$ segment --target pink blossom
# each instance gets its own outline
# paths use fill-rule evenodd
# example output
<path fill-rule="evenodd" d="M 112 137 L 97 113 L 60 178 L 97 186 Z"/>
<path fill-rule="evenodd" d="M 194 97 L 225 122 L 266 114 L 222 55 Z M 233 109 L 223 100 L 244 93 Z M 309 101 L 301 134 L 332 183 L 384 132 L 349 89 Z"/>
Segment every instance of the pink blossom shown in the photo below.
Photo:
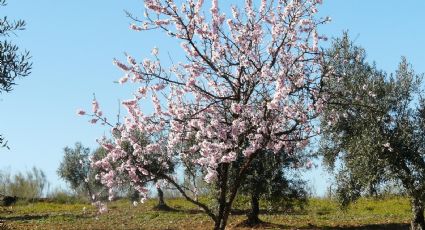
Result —
<path fill-rule="evenodd" d="M 157 47 L 154 47 L 151 52 L 152 55 L 157 56 L 159 53 L 159 51 Z"/>
<path fill-rule="evenodd" d="M 119 79 L 118 83 L 119 81 L 119 84 L 123 84 L 127 82 L 128 80 L 128 75 L 125 76 L 120 79 Z"/>
<path fill-rule="evenodd" d="M 314 163 L 310 160 L 308 160 L 306 164 L 306 168 L 308 169 L 312 168 L 313 164 Z"/>
<path fill-rule="evenodd" d="M 236 156 L 237 156 L 235 152 L 231 152 L 227 155 L 222 157 L 221 162 L 225 163 L 229 163 L 234 161 L 236 160 Z"/>
<path fill-rule="evenodd" d="M 159 91 L 165 88 L 165 84 L 156 84 L 150 88 L 154 89 L 152 90 Z"/>
<path fill-rule="evenodd" d="M 95 98 L 92 102 L 92 109 L 93 113 L 97 113 L 99 109 L 99 104 Z"/>
<path fill-rule="evenodd" d="M 124 105 L 129 106 L 133 106 L 137 104 L 137 100 L 133 99 L 129 99 L 131 100 L 126 100 L 121 103 Z"/>
<path fill-rule="evenodd" d="M 232 112 L 237 114 L 241 113 L 242 109 L 242 105 L 238 104 L 232 104 L 231 109 Z"/>
<path fill-rule="evenodd" d="M 78 109 L 77 112 L 77 114 L 81 116 L 86 114 L 86 112 L 84 110 L 80 109 Z"/>
<path fill-rule="evenodd" d="M 129 71 L 130 69 L 131 68 L 127 66 L 121 62 L 117 61 L 119 60 L 114 60 L 113 63 L 122 70 L 125 71 Z"/>
<path fill-rule="evenodd" d="M 206 179 L 204 180 L 208 183 L 212 183 L 213 181 L 217 179 L 218 174 L 217 174 L 216 170 L 214 170 L 210 168 L 207 169 L 208 172 L 204 179 Z"/>
<path fill-rule="evenodd" d="M 139 31 L 143 30 L 143 28 L 134 24 L 132 24 L 130 25 L 130 29 L 131 29 L 135 31 Z"/>
<path fill-rule="evenodd" d="M 145 96 L 148 90 L 146 87 L 140 87 L 138 90 L 139 93 L 143 96 Z"/>

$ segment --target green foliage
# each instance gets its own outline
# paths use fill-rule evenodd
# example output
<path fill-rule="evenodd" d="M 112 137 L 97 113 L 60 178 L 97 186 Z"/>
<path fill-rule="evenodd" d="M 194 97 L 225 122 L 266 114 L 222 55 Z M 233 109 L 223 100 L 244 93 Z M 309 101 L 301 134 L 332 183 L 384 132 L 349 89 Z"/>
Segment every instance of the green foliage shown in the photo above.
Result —
<path fill-rule="evenodd" d="M 11 196 L 15 196 L 21 199 L 32 200 L 42 197 L 48 185 L 44 172 L 40 169 L 33 167 L 31 170 L 24 173 L 19 172 L 19 173 L 12 175 L 8 172 L 0 171 L 0 194 Z"/>
<path fill-rule="evenodd" d="M 80 143 L 76 143 L 74 148 L 66 147 L 64 149 L 64 157 L 57 171 L 59 177 L 63 179 L 70 184 L 71 188 L 75 190 L 79 189 L 86 184 L 85 180 L 88 180 L 90 169 L 89 154 L 90 156 L 90 149 L 85 147 Z"/>
<path fill-rule="evenodd" d="M 381 161 L 382 145 L 387 141 L 379 134 L 381 129 L 380 120 L 384 119 L 390 103 L 387 93 L 391 87 L 385 81 L 385 75 L 374 66 L 366 62 L 366 55 L 363 49 L 353 45 L 345 33 L 343 38 L 335 40 L 333 46 L 328 52 L 327 66 L 333 69 L 337 81 L 331 81 L 325 86 L 330 95 L 330 100 L 322 118 L 322 125 L 323 135 L 320 152 L 324 157 L 324 161 L 330 168 L 334 168 L 336 160 L 340 159 L 343 164 L 337 174 L 337 196 L 344 208 L 351 202 L 359 198 L 366 189 L 373 190 L 386 180 L 386 172 L 385 162 Z"/>
<path fill-rule="evenodd" d="M 344 169 L 340 169 L 336 176 L 337 187 L 336 190 L 336 197 L 339 202 L 342 209 L 346 209 L 350 203 L 355 201 L 360 198 L 362 194 L 363 188 L 360 183 L 357 182 L 362 179 L 358 178 L 354 178 L 360 174 L 358 171 L 352 172 L 351 172 L 346 168 L 342 168 Z"/>
<path fill-rule="evenodd" d="M 58 188 L 56 188 L 48 194 L 47 195 L 47 199 L 48 197 L 49 201 L 60 204 L 71 204 L 80 203 L 84 201 L 85 200 L 80 199 L 80 198 L 77 194 L 73 194 L 68 191 Z"/>
<path fill-rule="evenodd" d="M 331 168 L 335 168 L 335 164 L 339 159 L 342 164 L 338 169 L 337 178 L 337 196 L 344 207 L 365 193 L 372 194 L 377 193 L 383 184 L 393 181 L 399 181 L 409 195 L 416 199 L 423 199 L 425 188 L 425 150 L 425 130 L 423 124 L 423 103 L 420 88 L 422 76 L 416 75 L 404 57 L 402 59 L 395 75 L 388 76 L 365 61 L 366 57 L 365 52 L 362 48 L 353 45 L 346 34 L 342 39 L 336 39 L 332 47 L 328 52 L 327 68 L 333 68 L 333 72 L 339 80 L 330 82 L 323 87 L 330 93 L 328 104 L 321 120 L 323 133 L 320 152 L 324 157 L 325 163 Z"/>
<path fill-rule="evenodd" d="M 92 154 L 91 154 L 89 148 L 83 146 L 81 143 L 77 142 L 73 148 L 67 147 L 64 148 L 64 157 L 58 168 L 57 172 L 58 176 L 67 182 L 74 191 L 78 194 L 84 194 L 90 200 L 92 200 L 95 193 L 100 193 L 102 190 L 102 186 L 99 181 L 94 178 L 97 172 L 90 167 L 90 157 L 99 157 L 103 154 L 105 154 L 101 147 Z"/>
<path fill-rule="evenodd" d="M 6 37 L 10 37 L 11 34 L 15 35 L 15 31 L 24 30 L 26 24 L 24 20 L 10 21 L 6 16 L 0 20 L 0 37 L 4 37 L 0 42 L 0 92 L 4 91 L 8 92 L 12 90 L 12 86 L 16 84 L 14 82 L 17 77 L 24 77 L 30 75 L 31 65 L 29 61 L 30 57 L 29 52 L 19 53 L 19 49 L 18 46 L 5 39 Z M 6 6 L 6 1 L 0 1 L 0 6 Z"/>
<path fill-rule="evenodd" d="M 240 189 L 240 194 L 247 196 L 251 196 L 253 199 L 262 200 L 268 211 L 289 211 L 297 207 L 303 208 L 307 201 L 306 183 L 302 180 L 298 178 L 294 171 L 296 165 L 302 164 L 303 159 L 301 152 L 290 156 L 286 154 L 274 154 L 270 152 L 261 152 L 252 162 L 248 170 L 245 178 Z M 234 166 L 241 163 L 240 161 L 235 161 L 232 173 L 236 173 L 240 166 Z"/>
<path fill-rule="evenodd" d="M 12 90 L 12 86 L 16 84 L 15 79 L 19 77 L 25 77 L 29 75 L 32 67 L 32 65 L 29 61 L 30 57 L 28 50 L 21 54 L 19 51 L 19 47 L 6 39 L 12 34 L 15 35 L 15 31 L 24 30 L 26 23 L 22 20 L 14 21 L 10 21 L 6 16 L 0 20 L 0 87 L 0 92 L 8 92 Z M 0 136 L 0 148 L 5 147 L 9 148 L 5 139 L 1 134 Z M 6 0 L 0 0 L 0 7 L 6 6 Z"/>

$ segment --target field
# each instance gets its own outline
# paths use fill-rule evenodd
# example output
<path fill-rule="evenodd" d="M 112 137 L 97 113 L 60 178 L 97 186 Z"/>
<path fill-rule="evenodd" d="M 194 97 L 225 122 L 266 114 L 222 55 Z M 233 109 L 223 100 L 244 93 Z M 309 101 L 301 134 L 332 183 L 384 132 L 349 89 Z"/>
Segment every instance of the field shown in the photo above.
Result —
<path fill-rule="evenodd" d="M 0 207 L 0 229 L 124 229 L 211 229 L 212 223 L 206 215 L 184 200 L 175 198 L 167 200 L 169 205 L 173 207 L 175 211 L 166 212 L 153 210 L 156 200 L 150 200 L 135 207 L 127 200 L 121 200 L 113 202 L 108 205 L 109 210 L 107 214 L 97 215 L 97 210 L 89 204 L 78 203 L 74 204 L 63 204 L 48 202 L 43 202 L 24 204 L 17 204 L 10 208 Z M 260 228 L 273 229 L 408 229 L 410 214 L 409 202 L 407 198 L 399 197 L 393 197 L 379 200 L 371 199 L 361 199 L 346 211 L 339 210 L 335 202 L 327 199 L 311 199 L 304 211 L 295 211 L 289 214 L 279 213 L 265 213 L 260 216 L 262 220 L 268 222 Z M 229 229 L 250 229 L 237 226 L 244 220 L 245 215 L 236 213 L 230 217 Z"/>

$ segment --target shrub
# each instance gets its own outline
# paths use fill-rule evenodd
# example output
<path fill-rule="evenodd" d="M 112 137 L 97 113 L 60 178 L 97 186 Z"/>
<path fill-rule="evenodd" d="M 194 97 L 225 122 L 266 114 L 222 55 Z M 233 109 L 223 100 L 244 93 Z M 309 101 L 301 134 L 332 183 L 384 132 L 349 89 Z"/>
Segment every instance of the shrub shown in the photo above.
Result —
<path fill-rule="evenodd" d="M 33 167 L 31 170 L 24 173 L 19 172 L 13 175 L 10 172 L 0 171 L 0 193 L 4 195 L 11 196 L 15 196 L 21 199 L 29 200 L 33 200 L 37 198 L 42 198 L 43 194 L 48 186 L 48 183 L 44 172 L 40 169 Z"/>
<path fill-rule="evenodd" d="M 51 192 L 47 196 L 49 200 L 55 203 L 64 204 L 72 204 L 85 202 L 85 200 L 81 197 L 77 195 L 70 193 L 70 192 L 60 188 L 56 188 Z"/>

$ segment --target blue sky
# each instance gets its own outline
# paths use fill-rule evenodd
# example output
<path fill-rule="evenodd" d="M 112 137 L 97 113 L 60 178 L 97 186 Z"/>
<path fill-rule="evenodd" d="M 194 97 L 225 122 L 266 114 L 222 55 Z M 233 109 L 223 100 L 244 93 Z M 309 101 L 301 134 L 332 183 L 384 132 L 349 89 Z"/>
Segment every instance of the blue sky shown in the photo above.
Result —
<path fill-rule="evenodd" d="M 52 186 L 65 186 L 58 179 L 55 172 L 63 155 L 63 148 L 80 140 L 84 145 L 94 148 L 96 144 L 95 139 L 108 132 L 108 129 L 88 124 L 87 119 L 76 116 L 76 109 L 81 108 L 89 108 L 93 94 L 95 92 L 103 110 L 109 117 L 114 118 L 118 110 L 117 99 L 125 99 L 131 96 L 131 86 L 123 86 L 113 83 L 123 75 L 112 63 L 113 58 L 123 59 L 126 51 L 140 60 L 149 55 L 152 48 L 157 46 L 164 57 L 168 53 L 177 57 L 182 54 L 177 43 L 161 33 L 153 31 L 140 33 L 129 30 L 130 19 L 125 16 L 124 9 L 141 16 L 143 11 L 143 0 L 114 1 L 96 0 L 85 1 L 81 0 L 67 1 L 43 0 L 32 1 L 22 0 L 9 0 L 8 6 L 1 9 L 1 16 L 6 15 L 11 19 L 23 19 L 27 21 L 27 29 L 12 38 L 21 47 L 30 51 L 33 57 L 33 72 L 28 78 L 17 80 L 18 84 L 10 94 L 0 94 L 0 132 L 8 139 L 11 150 L 0 149 L 0 169 L 9 169 L 13 171 L 24 171 L 35 165 L 45 171 Z M 333 37 L 341 35 L 342 31 L 347 30 L 358 44 L 366 48 L 369 60 L 376 61 L 378 67 L 392 73 L 396 68 L 401 56 L 406 56 L 418 73 L 425 72 L 425 17 L 423 13 L 425 1 L 421 0 L 400 1 L 396 0 L 377 1 L 365 0 L 325 0 L 320 10 L 320 15 L 329 16 L 333 19 L 332 23 L 321 27 L 321 32 Z M 320 168 L 306 174 L 306 178 L 310 180 L 318 195 L 322 195 L 326 189 L 328 177 Z"/>

